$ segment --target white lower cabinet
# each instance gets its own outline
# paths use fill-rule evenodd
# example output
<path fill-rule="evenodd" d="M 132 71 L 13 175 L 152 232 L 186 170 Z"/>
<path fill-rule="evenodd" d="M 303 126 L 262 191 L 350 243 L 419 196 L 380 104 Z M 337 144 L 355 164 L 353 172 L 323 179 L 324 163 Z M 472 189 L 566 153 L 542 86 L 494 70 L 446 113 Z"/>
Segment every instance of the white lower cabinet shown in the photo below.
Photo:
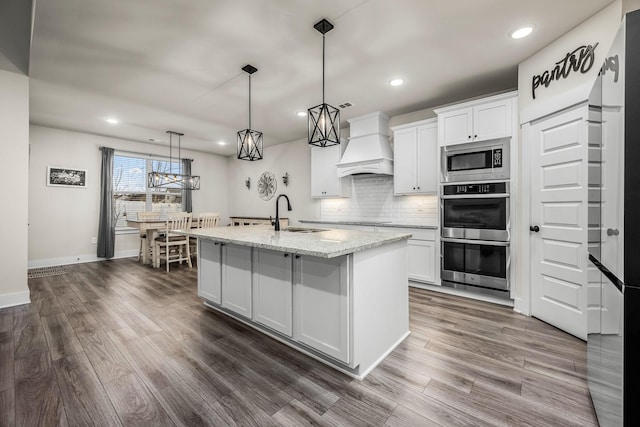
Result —
<path fill-rule="evenodd" d="M 407 243 L 408 271 L 408 278 L 412 280 L 431 283 L 436 283 L 436 245 L 435 241 L 420 240 L 414 239 L 409 239 Z"/>
<path fill-rule="evenodd" d="M 349 256 L 344 256 L 328 259 L 304 256 L 296 256 L 294 262 L 294 336 L 295 340 L 347 364 L 351 363 L 350 337 Z"/>
<path fill-rule="evenodd" d="M 198 295 L 203 298 L 215 304 L 221 304 L 222 270 L 222 255 L 220 243 L 207 240 L 201 239 L 198 246 L 199 253 L 198 278 Z"/>
<path fill-rule="evenodd" d="M 223 257 L 222 270 L 222 306 L 227 309 L 248 318 L 252 317 L 252 247 L 228 244 L 224 244 L 222 248 Z"/>
<path fill-rule="evenodd" d="M 293 288 L 292 273 L 292 254 L 263 249 L 254 249 L 253 258 L 253 320 L 288 337 L 292 336 L 292 293 Z"/>

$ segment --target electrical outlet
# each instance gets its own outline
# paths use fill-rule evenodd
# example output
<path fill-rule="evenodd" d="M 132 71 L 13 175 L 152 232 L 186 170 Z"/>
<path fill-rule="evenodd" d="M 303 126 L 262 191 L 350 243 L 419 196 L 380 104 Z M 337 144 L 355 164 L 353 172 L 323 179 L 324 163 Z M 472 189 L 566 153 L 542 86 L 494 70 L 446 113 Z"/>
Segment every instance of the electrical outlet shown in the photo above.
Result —
<path fill-rule="evenodd" d="M 92 237 L 91 239 L 91 243 L 93 244 L 97 244 L 97 237 Z"/>

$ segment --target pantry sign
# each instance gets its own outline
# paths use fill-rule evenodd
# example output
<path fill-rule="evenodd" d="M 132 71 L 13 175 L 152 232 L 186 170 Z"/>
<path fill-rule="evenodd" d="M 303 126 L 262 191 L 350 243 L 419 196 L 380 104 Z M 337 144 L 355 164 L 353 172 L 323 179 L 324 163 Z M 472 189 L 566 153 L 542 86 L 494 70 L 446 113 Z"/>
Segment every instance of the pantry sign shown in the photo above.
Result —
<path fill-rule="evenodd" d="M 532 97 L 536 99 L 536 91 L 542 87 L 547 88 L 555 81 L 569 78 L 572 74 L 577 73 L 585 74 L 589 72 L 595 63 L 595 51 L 599 44 L 598 42 L 592 45 L 582 45 L 569 52 L 560 60 L 554 63 L 550 69 L 532 77 L 531 85 Z"/>

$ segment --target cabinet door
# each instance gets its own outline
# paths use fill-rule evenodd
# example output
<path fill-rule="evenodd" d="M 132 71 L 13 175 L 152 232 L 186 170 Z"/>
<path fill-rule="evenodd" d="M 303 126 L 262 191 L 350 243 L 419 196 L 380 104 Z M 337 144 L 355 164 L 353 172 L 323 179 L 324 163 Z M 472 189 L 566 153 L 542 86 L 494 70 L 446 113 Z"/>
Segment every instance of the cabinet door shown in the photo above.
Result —
<path fill-rule="evenodd" d="M 488 103 L 474 107 L 473 110 L 473 137 L 474 141 L 487 140 L 511 136 L 511 115 L 512 105 L 511 100 L 502 100 Z"/>
<path fill-rule="evenodd" d="M 414 280 L 424 282 L 435 283 L 436 279 L 436 250 L 435 241 L 430 241 L 409 239 L 407 247 L 408 269 L 408 278 Z"/>
<path fill-rule="evenodd" d="M 473 135 L 473 117 L 472 108 L 462 108 L 462 109 L 445 113 L 438 116 L 438 125 L 440 132 L 439 145 L 445 146 L 471 142 Z"/>
<path fill-rule="evenodd" d="M 297 257 L 294 263 L 295 284 L 294 289 L 294 339 L 314 349 L 345 363 L 350 363 L 351 354 L 350 347 L 350 320 L 348 256 L 327 259 L 305 256 Z"/>
<path fill-rule="evenodd" d="M 417 174 L 416 185 L 416 191 L 419 193 L 437 193 L 438 183 L 438 167 L 439 151 L 437 129 L 437 124 L 432 124 L 418 127 L 417 132 L 417 152 L 416 157 L 417 161 L 416 176 Z"/>
<path fill-rule="evenodd" d="M 224 244 L 223 249 L 222 292 L 222 306 L 236 313 L 251 319 L 252 313 L 252 275 L 251 271 L 252 263 L 252 247 Z"/>
<path fill-rule="evenodd" d="M 401 129 L 394 132 L 394 194 L 410 194 L 416 192 L 416 157 L 417 129 L 413 127 L 411 128 Z"/>
<path fill-rule="evenodd" d="M 292 291 L 293 287 L 292 276 L 292 256 L 288 253 L 274 251 L 263 249 L 254 249 L 253 291 L 254 304 L 253 311 L 255 321 L 287 336 L 292 337 Z"/>
<path fill-rule="evenodd" d="M 218 242 L 214 242 L 210 240 L 201 239 L 198 246 L 199 254 L 198 260 L 199 264 L 198 269 L 198 295 L 211 303 L 221 304 L 222 259 L 221 256 L 221 246 Z"/>
<path fill-rule="evenodd" d="M 312 197 L 335 197 L 341 195 L 341 180 L 337 176 L 337 165 L 340 159 L 341 149 L 340 145 L 325 147 L 311 147 L 311 185 Z"/>

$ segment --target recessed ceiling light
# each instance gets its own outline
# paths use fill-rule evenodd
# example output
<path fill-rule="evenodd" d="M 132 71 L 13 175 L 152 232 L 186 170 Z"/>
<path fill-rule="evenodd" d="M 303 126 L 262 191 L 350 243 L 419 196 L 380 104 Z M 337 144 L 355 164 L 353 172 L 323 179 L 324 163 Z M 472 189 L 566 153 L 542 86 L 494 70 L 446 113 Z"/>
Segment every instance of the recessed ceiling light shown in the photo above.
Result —
<path fill-rule="evenodd" d="M 297 111 L 297 116 L 301 117 L 305 117 L 307 114 L 307 112 L 305 111 L 299 111 L 298 113 Z"/>
<path fill-rule="evenodd" d="M 119 123 L 119 120 L 115 118 L 111 117 L 105 119 L 107 122 L 114 125 Z"/>
<path fill-rule="evenodd" d="M 526 37 L 531 34 L 533 30 L 533 26 L 527 25 L 529 26 L 524 26 L 519 28 L 515 30 L 511 33 L 511 37 L 514 39 L 518 39 Z"/>
<path fill-rule="evenodd" d="M 398 78 L 388 81 L 391 86 L 399 86 L 403 84 L 405 80 Z"/>
<path fill-rule="evenodd" d="M 223 146 L 228 144 L 227 143 L 226 141 L 219 141 L 218 144 L 219 145 Z"/>

